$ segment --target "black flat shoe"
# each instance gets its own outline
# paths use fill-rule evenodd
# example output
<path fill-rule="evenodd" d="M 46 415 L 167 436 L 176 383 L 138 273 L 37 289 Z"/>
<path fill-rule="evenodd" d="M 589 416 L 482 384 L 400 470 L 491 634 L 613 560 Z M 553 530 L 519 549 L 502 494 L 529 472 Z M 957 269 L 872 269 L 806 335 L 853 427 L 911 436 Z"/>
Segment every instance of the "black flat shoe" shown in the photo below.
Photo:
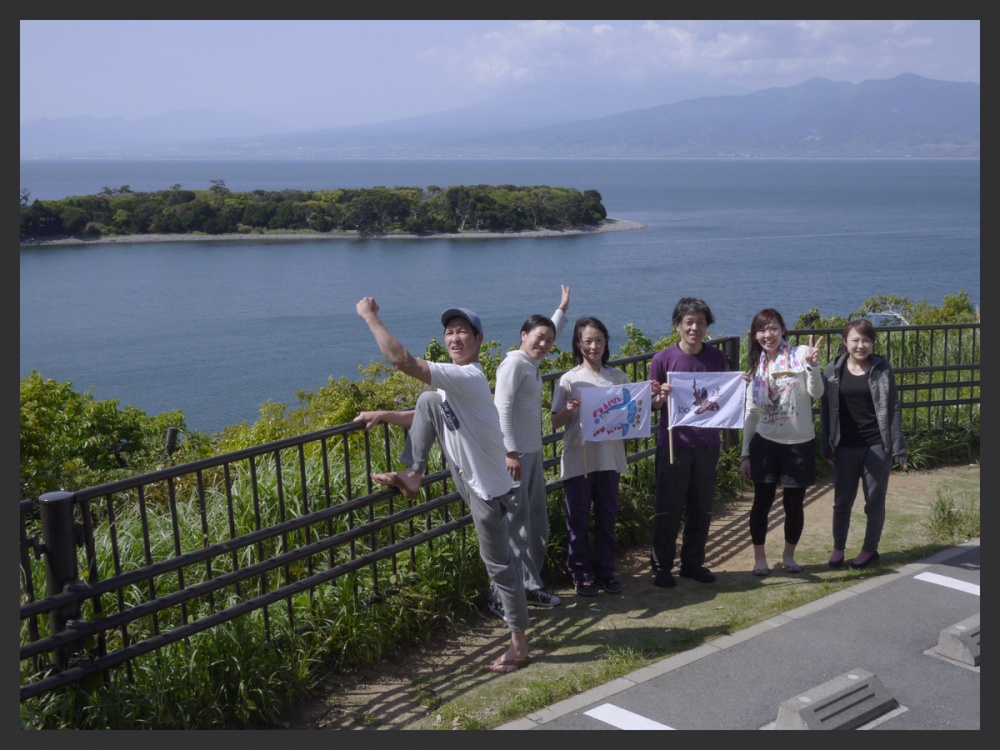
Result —
<path fill-rule="evenodd" d="M 693 568 L 687 568 L 681 567 L 679 573 L 679 577 L 690 578 L 701 583 L 712 583 L 716 581 L 716 577 L 707 567 L 701 566 Z"/>
<path fill-rule="evenodd" d="M 575 582 L 575 590 L 578 595 L 583 596 L 592 597 L 598 595 L 598 588 L 593 581 L 587 580 L 583 581 L 579 581 Z"/>
<path fill-rule="evenodd" d="M 654 582 L 655 586 L 663 588 L 672 588 L 677 586 L 677 582 L 671 572 L 664 570 L 660 570 L 655 573 Z"/>
<path fill-rule="evenodd" d="M 877 562 L 880 558 L 880 554 L 876 551 L 871 554 L 863 552 L 850 563 L 851 568 L 856 569 L 863 569 L 868 567 Z"/>
<path fill-rule="evenodd" d="M 616 578 L 601 578 L 597 578 L 597 582 L 604 591 L 611 594 L 619 594 L 623 592 L 624 586 Z"/>

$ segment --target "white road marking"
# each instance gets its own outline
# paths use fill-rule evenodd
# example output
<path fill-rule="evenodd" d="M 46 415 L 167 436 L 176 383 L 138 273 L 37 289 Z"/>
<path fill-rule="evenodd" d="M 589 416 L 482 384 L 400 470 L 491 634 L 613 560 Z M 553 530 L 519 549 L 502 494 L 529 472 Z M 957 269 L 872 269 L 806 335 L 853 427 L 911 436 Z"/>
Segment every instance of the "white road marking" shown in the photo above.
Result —
<path fill-rule="evenodd" d="M 623 730 L 673 730 L 673 727 L 658 723 L 642 716 L 610 704 L 604 704 L 584 713 L 586 715 Z"/>
<path fill-rule="evenodd" d="M 919 573 L 915 578 L 940 585 L 980 596 L 980 586 L 972 584 L 953 578 L 932 573 Z"/>

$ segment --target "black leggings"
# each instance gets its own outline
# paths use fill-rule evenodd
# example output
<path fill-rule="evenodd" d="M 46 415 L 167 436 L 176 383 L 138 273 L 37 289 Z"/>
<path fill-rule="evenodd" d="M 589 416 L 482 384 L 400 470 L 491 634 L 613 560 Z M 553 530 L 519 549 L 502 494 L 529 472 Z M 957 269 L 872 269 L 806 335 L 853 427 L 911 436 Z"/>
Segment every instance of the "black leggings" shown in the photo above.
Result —
<path fill-rule="evenodd" d="M 766 539 L 769 513 L 776 497 L 777 483 L 754 483 L 754 501 L 750 512 L 749 525 L 753 545 L 763 545 Z M 796 545 L 800 539 L 804 526 L 804 500 L 806 488 L 784 488 L 782 498 L 785 517 L 784 528 L 784 537 L 787 544 Z"/>

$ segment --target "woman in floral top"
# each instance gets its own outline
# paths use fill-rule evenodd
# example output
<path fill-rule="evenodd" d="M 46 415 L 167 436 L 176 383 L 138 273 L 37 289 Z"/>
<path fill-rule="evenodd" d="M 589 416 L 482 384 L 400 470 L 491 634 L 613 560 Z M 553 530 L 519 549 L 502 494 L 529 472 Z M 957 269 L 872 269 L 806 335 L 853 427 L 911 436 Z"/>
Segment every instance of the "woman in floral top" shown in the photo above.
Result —
<path fill-rule="evenodd" d="M 765 576 L 770 572 L 765 549 L 768 517 L 780 483 L 785 516 L 782 561 L 785 572 L 799 573 L 803 567 L 794 560 L 794 552 L 804 526 L 804 500 L 806 488 L 815 483 L 815 431 L 812 413 L 812 401 L 823 395 L 822 373 L 818 366 L 820 341 L 814 343 L 812 335 L 808 346 L 791 347 L 785 339 L 787 329 L 778 310 L 766 308 L 757 312 L 750 325 L 748 363 L 751 380 L 747 390 L 740 472 L 744 478 L 754 483 L 754 498 L 749 523 L 755 558 L 753 575 Z"/>

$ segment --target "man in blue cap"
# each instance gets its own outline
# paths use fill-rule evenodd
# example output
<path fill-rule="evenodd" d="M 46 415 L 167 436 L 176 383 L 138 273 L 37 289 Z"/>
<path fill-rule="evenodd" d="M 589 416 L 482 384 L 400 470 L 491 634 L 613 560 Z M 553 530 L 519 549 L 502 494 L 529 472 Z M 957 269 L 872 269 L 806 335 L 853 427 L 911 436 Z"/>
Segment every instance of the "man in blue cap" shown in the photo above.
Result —
<path fill-rule="evenodd" d="M 530 663 L 526 637 L 528 614 L 525 591 L 511 551 L 505 505 L 513 483 L 505 463 L 506 452 L 498 415 L 489 384 L 478 362 L 483 336 L 480 317 L 467 308 L 450 308 L 443 313 L 444 343 L 452 363 L 436 363 L 416 358 L 389 332 L 378 315 L 379 306 L 371 296 L 357 302 L 356 312 L 368 325 L 382 354 L 396 369 L 437 389 L 420 394 L 415 410 L 362 412 L 355 419 L 364 423 L 367 430 L 381 421 L 410 429 L 411 453 L 420 457 L 420 442 L 436 434 L 446 458 L 458 491 L 468 505 L 479 540 L 479 550 L 492 583 L 502 602 L 512 641 L 506 652 L 489 666 L 490 671 L 503 674 L 514 672 Z M 371 475 L 377 481 L 397 487 L 410 497 L 417 493 L 426 464 L 415 463 L 405 471 Z"/>

